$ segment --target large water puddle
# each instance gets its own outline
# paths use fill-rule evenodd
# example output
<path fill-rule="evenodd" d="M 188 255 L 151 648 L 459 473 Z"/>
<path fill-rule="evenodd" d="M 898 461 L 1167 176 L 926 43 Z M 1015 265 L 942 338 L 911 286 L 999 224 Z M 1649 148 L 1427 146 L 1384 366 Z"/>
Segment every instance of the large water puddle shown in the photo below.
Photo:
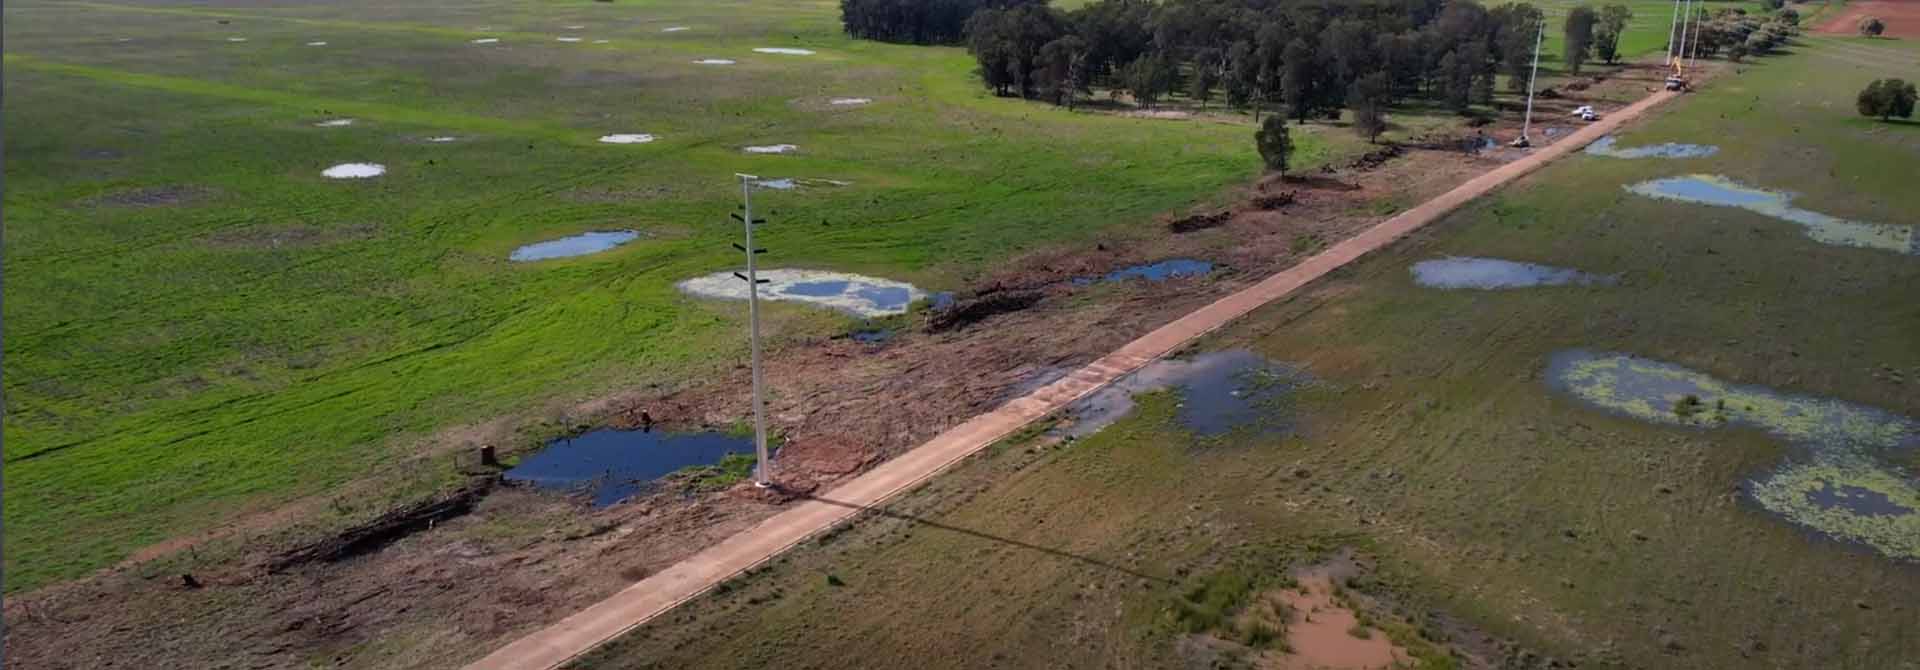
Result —
<path fill-rule="evenodd" d="M 1708 157 L 1717 154 L 1719 150 L 1718 146 L 1667 142 L 1659 144 L 1630 147 L 1619 147 L 1615 137 L 1608 135 L 1590 144 L 1583 150 L 1590 155 L 1624 159 L 1665 158 L 1679 159 Z"/>
<path fill-rule="evenodd" d="M 1714 206 L 1735 207 L 1802 225 L 1808 237 L 1825 244 L 1877 249 L 1909 254 L 1920 254 L 1920 235 L 1916 235 L 1915 226 L 1851 221 L 1790 206 L 1793 195 L 1750 187 L 1718 175 L 1692 175 L 1653 180 L 1624 187 L 1630 192 L 1647 197 Z"/>
<path fill-rule="evenodd" d="M 1830 538 L 1865 545 L 1889 557 L 1920 561 L 1920 481 L 1895 464 L 1920 447 L 1920 422 L 1872 407 L 1823 398 L 1782 393 L 1765 387 L 1731 384 L 1681 366 L 1625 355 L 1570 350 L 1554 355 L 1549 367 L 1549 381 L 1573 396 L 1597 407 L 1653 422 L 1709 428 L 1731 425 L 1761 430 L 1797 448 L 1787 463 L 1752 480 L 1748 488 L 1753 501 L 1775 516 Z"/>
<path fill-rule="evenodd" d="M 1547 286 L 1610 284 L 1618 281 L 1616 276 L 1596 275 L 1573 269 L 1489 258 L 1469 257 L 1449 257 L 1415 263 L 1410 269 L 1416 283 L 1427 287 L 1447 289 L 1480 289 L 1487 290 Z"/>
<path fill-rule="evenodd" d="M 1292 430 L 1291 414 L 1282 402 L 1311 380 L 1303 371 L 1267 360 L 1248 350 L 1228 350 L 1202 354 L 1189 359 L 1164 359 L 1156 361 L 1102 389 L 1069 405 L 1066 411 L 1073 421 L 1056 430 L 1062 434 L 1081 438 L 1105 428 L 1134 410 L 1134 394 L 1172 389 L 1181 395 L 1175 418 L 1186 428 L 1199 436 L 1217 436 L 1247 426 L 1266 434 L 1284 434 Z"/>
<path fill-rule="evenodd" d="M 603 429 L 575 437 L 556 440 L 543 450 L 527 457 L 505 473 L 505 480 L 530 484 L 546 489 L 589 494 L 596 508 L 611 505 L 639 493 L 657 479 L 685 468 L 718 464 L 727 454 L 749 454 L 754 451 L 751 439 L 712 432 L 694 433 L 672 433 Z"/>
<path fill-rule="evenodd" d="M 590 232 L 518 247 L 510 255 L 510 261 L 525 262 L 586 255 L 602 252 L 635 240 L 639 237 L 639 232 L 631 230 Z"/>
<path fill-rule="evenodd" d="M 760 299 L 810 303 L 869 318 L 905 313 L 911 303 L 926 296 L 925 292 L 908 283 L 859 275 L 826 271 L 791 269 L 758 270 L 757 277 L 765 281 L 759 288 Z M 678 286 L 682 291 L 701 297 L 744 301 L 748 296 L 747 285 L 730 270 L 683 281 Z"/>
<path fill-rule="evenodd" d="M 1120 282 L 1137 279 L 1159 282 L 1171 279 L 1202 276 L 1212 272 L 1214 266 L 1211 262 L 1193 259 L 1177 258 L 1152 263 L 1136 265 L 1116 270 L 1098 278 L 1088 277 L 1075 278 L 1072 282 L 1077 285 L 1085 285 L 1097 282 Z"/>

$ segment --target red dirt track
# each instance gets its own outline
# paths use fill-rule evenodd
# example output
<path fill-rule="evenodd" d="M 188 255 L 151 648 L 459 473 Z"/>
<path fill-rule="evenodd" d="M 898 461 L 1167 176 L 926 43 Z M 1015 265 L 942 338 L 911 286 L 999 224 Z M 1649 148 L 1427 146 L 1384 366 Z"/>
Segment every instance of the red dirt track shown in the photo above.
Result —
<path fill-rule="evenodd" d="M 1909 37 L 1920 36 L 1920 0 L 1855 0 L 1847 3 L 1840 14 L 1824 22 L 1815 31 L 1819 33 L 1832 34 L 1857 35 L 1859 19 L 1869 16 L 1878 17 L 1885 25 L 1884 37 Z"/>

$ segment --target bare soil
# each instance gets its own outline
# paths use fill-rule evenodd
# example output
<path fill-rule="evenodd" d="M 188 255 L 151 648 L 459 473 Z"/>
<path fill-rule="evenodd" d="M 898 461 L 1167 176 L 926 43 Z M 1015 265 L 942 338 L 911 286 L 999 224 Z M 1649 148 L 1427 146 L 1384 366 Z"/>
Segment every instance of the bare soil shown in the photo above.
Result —
<path fill-rule="evenodd" d="M 1920 0 L 1855 0 L 1845 4 L 1842 11 L 1816 28 L 1817 33 L 1844 35 L 1858 35 L 1858 24 L 1861 19 L 1870 16 L 1879 18 L 1886 25 L 1882 37 L 1903 37 L 1920 36 Z"/>
<path fill-rule="evenodd" d="M 434 668 L 458 666 L 775 514 L 781 501 L 744 485 L 706 493 L 669 481 L 649 495 L 591 512 L 581 502 L 514 488 L 496 488 L 463 514 L 438 519 L 361 555 L 267 568 L 290 551 L 329 539 L 306 528 L 261 529 L 325 505 L 303 500 L 191 542 L 172 542 L 94 576 L 6 599 L 9 660 L 34 668 L 165 667 L 301 667 Z M 1351 236 L 1393 213 L 1380 203 L 1420 203 L 1502 163 L 1499 158 L 1463 152 L 1456 138 L 1435 138 L 1386 158 L 1299 179 L 1269 178 L 1247 187 L 1221 224 L 1176 234 L 1166 222 L 1133 228 L 1090 246 L 1043 249 L 1012 260 L 974 284 L 970 296 L 1022 290 L 1039 296 L 1031 304 L 931 333 L 924 314 L 913 315 L 913 329 L 876 346 L 838 337 L 787 343 L 768 353 L 771 422 L 788 440 L 775 469 L 785 489 L 802 493 L 834 485 L 1004 401 L 1007 391 L 1049 371 L 1085 363 L 1180 315 L 1297 263 L 1326 244 Z M 598 416 L 609 426 L 633 426 L 642 410 L 669 429 L 726 426 L 749 413 L 744 360 L 728 376 L 669 392 L 637 388 L 572 407 L 569 414 Z M 1211 260 L 1217 269 L 1205 278 L 1078 285 L 1069 280 L 1175 256 Z M 449 432 L 408 468 L 432 467 L 446 452 L 466 445 L 502 443 L 511 428 L 496 422 Z M 364 486 L 348 486 L 333 501 L 369 493 Z"/>

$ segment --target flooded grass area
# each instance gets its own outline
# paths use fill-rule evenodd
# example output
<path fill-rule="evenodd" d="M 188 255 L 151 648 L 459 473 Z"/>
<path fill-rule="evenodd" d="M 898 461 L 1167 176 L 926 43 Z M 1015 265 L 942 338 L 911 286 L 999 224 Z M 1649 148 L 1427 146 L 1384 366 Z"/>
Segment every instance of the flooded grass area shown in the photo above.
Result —
<path fill-rule="evenodd" d="M 751 454 L 754 448 L 750 439 L 715 432 L 679 433 L 602 429 L 578 436 L 556 440 L 541 451 L 526 457 L 504 474 L 506 481 L 523 483 L 546 489 L 588 495 L 594 507 L 605 507 L 635 495 L 660 478 L 686 468 L 720 464 L 729 454 Z"/>
<path fill-rule="evenodd" d="M 1631 147 L 1619 147 L 1617 138 L 1608 135 L 1586 146 L 1584 152 L 1589 155 L 1626 159 L 1659 158 L 1681 159 L 1711 157 L 1719 152 L 1718 146 L 1668 142 L 1664 143 Z"/>
<path fill-rule="evenodd" d="M 1422 286 L 1445 289 L 1503 289 L 1545 286 L 1610 284 L 1619 281 L 1617 276 L 1596 275 L 1573 269 L 1490 258 L 1468 257 L 1449 257 L 1415 263 L 1410 269 L 1416 283 Z"/>
<path fill-rule="evenodd" d="M 587 255 L 609 250 L 639 238 L 639 232 L 630 230 L 589 232 L 519 247 L 510 254 L 509 259 L 516 262 L 526 262 Z"/>
<path fill-rule="evenodd" d="M 1652 180 L 1624 187 L 1630 192 L 1647 197 L 1705 205 L 1739 208 L 1802 225 L 1808 237 L 1824 244 L 1865 248 L 1920 255 L 1920 239 L 1912 225 L 1886 224 L 1851 221 L 1791 206 L 1792 194 L 1753 188 L 1718 175 L 1691 175 Z"/>
<path fill-rule="evenodd" d="M 1830 399 L 1786 394 L 1762 387 L 1731 384 L 1680 366 L 1624 355 L 1572 350 L 1555 355 L 1549 367 L 1549 381 L 1587 404 L 1648 421 L 1705 428 L 1732 426 L 1761 430 L 1794 446 L 1799 451 L 1785 464 L 1752 480 L 1748 488 L 1753 500 L 1773 515 L 1835 539 L 1861 544 L 1891 558 L 1920 560 L 1920 482 L 1890 462 L 1920 448 L 1920 422 L 1875 408 Z"/>
<path fill-rule="evenodd" d="M 1205 437 L 1219 436 L 1246 426 L 1268 435 L 1288 434 L 1293 428 L 1292 415 L 1282 403 L 1288 396 L 1310 382 L 1305 372 L 1269 361 L 1250 351 L 1238 349 L 1201 354 L 1190 359 L 1162 359 L 1151 363 L 1115 383 L 1068 406 L 1072 422 L 1055 430 L 1060 434 L 1081 438 L 1097 432 L 1134 411 L 1136 394 L 1172 390 L 1179 394 L 1176 416 L 1179 423 L 1194 434 Z"/>
<path fill-rule="evenodd" d="M 805 302 L 868 318 L 905 313 L 913 301 L 926 297 L 926 293 L 908 283 L 853 274 L 814 270 L 774 269 L 757 272 L 758 278 L 766 281 L 760 286 L 759 297 L 767 300 Z M 700 297 L 733 300 L 748 299 L 747 286 L 731 270 L 679 282 L 679 290 Z"/>

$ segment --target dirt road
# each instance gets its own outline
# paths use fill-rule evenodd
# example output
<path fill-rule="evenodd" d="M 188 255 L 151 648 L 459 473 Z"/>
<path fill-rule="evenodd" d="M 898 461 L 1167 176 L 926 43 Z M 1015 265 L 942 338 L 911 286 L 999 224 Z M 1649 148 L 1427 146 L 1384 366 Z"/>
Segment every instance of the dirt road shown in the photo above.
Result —
<path fill-rule="evenodd" d="M 467 666 L 468 670 L 543 670 L 556 667 L 710 589 L 722 581 L 763 562 L 858 513 L 858 506 L 875 506 L 930 479 L 949 466 L 1033 422 L 1257 308 L 1286 297 L 1311 282 L 1431 222 L 1467 202 L 1582 147 L 1672 97 L 1673 93 L 1657 92 L 1529 156 L 1490 171 L 1242 291 L 1234 293 L 1163 326 L 1051 384 L 961 424 L 821 496 L 841 504 L 807 500 L 560 621 L 520 639 Z"/>

